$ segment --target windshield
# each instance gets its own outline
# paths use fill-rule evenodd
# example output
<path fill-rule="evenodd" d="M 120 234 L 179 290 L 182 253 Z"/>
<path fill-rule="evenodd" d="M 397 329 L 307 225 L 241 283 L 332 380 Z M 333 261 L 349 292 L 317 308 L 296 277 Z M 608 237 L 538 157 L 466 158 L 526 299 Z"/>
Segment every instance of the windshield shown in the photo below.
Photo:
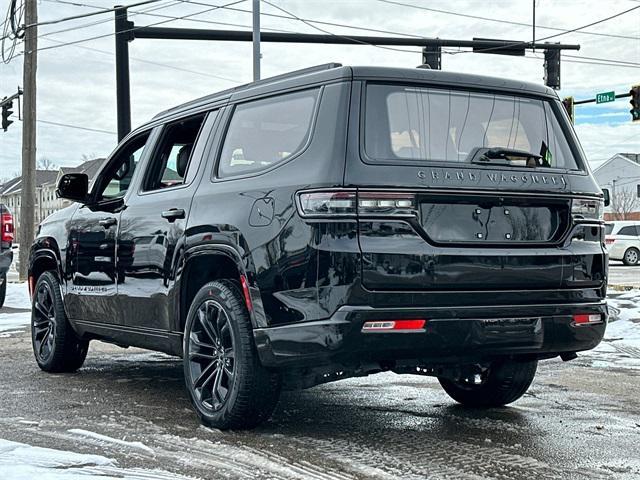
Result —
<path fill-rule="evenodd" d="M 523 151 L 542 156 L 544 164 L 552 168 L 577 169 L 577 165 L 558 121 L 548 101 L 532 98 L 490 93 L 476 93 L 467 91 L 378 84 L 368 84 L 365 105 L 365 151 L 368 158 L 379 161 L 401 163 L 427 161 L 470 162 L 474 151 L 479 148 L 500 148 Z"/>

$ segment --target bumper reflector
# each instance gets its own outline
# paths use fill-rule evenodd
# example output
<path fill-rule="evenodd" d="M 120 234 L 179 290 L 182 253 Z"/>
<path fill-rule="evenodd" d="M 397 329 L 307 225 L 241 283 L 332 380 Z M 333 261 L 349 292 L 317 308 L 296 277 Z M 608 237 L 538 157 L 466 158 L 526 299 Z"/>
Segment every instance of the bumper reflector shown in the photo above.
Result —
<path fill-rule="evenodd" d="M 371 321 L 365 322 L 362 328 L 362 332 L 391 331 L 416 331 L 423 330 L 426 320 L 422 319 L 409 319 L 407 320 L 389 320 Z"/>
<path fill-rule="evenodd" d="M 577 314 L 573 316 L 573 320 L 575 325 L 583 325 L 600 323 L 602 322 L 602 318 L 601 314 L 598 313 L 594 314 Z"/>

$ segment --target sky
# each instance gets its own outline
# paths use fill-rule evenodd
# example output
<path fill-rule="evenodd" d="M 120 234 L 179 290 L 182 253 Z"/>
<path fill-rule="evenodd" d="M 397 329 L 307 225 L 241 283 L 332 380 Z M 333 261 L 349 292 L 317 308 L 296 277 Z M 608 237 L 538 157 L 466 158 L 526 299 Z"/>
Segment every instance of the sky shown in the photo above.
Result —
<path fill-rule="evenodd" d="M 116 146 L 116 124 L 113 13 L 109 13 L 39 27 L 37 159 L 45 157 L 56 166 L 74 166 L 87 157 L 105 157 Z M 416 36 L 468 40 L 474 37 L 529 41 L 532 37 L 533 0 L 270 0 L 261 4 L 262 29 L 321 34 L 318 28 L 339 35 L 381 35 L 385 33 L 317 23 L 311 25 L 292 17 L 364 28 Z M 204 95 L 252 81 L 251 43 L 135 39 L 130 45 L 132 126 L 140 125 L 162 110 Z M 577 99 L 593 98 L 597 92 L 626 93 L 632 85 L 640 84 L 640 7 L 614 19 L 577 31 L 556 36 L 548 41 L 581 45 L 580 50 L 563 52 L 561 97 L 572 95 Z M 375 65 L 413 68 L 421 63 L 420 48 L 402 47 L 402 51 L 366 45 L 323 45 L 262 43 L 262 78 L 322 63 L 337 62 L 347 65 Z M 600 162 L 619 152 L 640 152 L 640 122 L 631 123 L 628 99 L 620 99 L 609 104 L 576 106 L 576 130 L 590 162 Z M 163 0 L 159 2 L 130 8 L 130 19 L 138 26 L 164 22 L 160 26 L 249 30 L 251 23 L 251 0 L 236 2 L 231 9 L 212 7 L 231 4 L 232 0 Z M 536 39 L 562 33 L 640 5 L 640 0 L 577 1 L 565 0 L 536 0 Z M 442 55 L 442 70 L 504 77 L 543 83 L 543 51 L 529 52 L 526 58 L 473 53 L 452 49 Z M 138 0 L 38 0 L 40 23 L 113 7 L 115 3 L 131 4 Z M 0 131 L 0 179 L 18 175 L 21 169 L 21 122 L 17 121 L 5 132 Z M 22 83 L 22 44 L 17 45 L 17 56 L 7 64 L 0 63 L 0 97 L 13 94 Z M 1 24 L 10 0 L 0 0 Z M 593 58 L 617 61 L 615 65 L 594 64 Z M 92 130 L 52 125 L 50 121 Z"/>

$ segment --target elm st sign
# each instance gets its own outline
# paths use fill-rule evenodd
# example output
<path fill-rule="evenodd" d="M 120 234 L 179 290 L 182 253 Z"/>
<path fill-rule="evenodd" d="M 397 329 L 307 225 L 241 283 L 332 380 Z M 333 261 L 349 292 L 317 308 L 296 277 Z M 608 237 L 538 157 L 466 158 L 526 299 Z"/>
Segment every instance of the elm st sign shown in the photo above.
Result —
<path fill-rule="evenodd" d="M 615 92 L 613 91 L 608 91 L 610 92 L 605 92 L 596 94 L 596 104 L 611 102 L 615 101 Z"/>

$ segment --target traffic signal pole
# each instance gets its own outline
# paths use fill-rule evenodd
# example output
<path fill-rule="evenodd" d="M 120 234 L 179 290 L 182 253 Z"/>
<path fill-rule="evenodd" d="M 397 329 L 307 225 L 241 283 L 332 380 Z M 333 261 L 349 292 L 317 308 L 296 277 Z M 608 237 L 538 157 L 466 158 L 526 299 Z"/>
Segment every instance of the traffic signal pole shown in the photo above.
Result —
<path fill-rule="evenodd" d="M 275 32 L 262 32 L 259 28 L 259 10 L 256 6 L 258 1 L 254 0 L 254 26 L 251 31 L 199 29 L 146 26 L 135 26 L 133 22 L 127 20 L 127 7 L 116 8 L 116 76 L 118 119 L 118 138 L 122 139 L 130 129 L 130 103 L 128 49 L 127 42 L 137 39 L 232 41 L 253 42 L 253 72 L 254 80 L 260 78 L 260 44 L 264 42 L 287 43 L 361 45 L 396 46 L 410 46 L 422 48 L 423 63 L 428 63 L 432 69 L 440 69 L 442 47 L 472 48 L 477 53 L 524 56 L 526 50 L 556 51 L 557 63 L 552 62 L 549 68 L 558 67 L 550 76 L 545 70 L 548 85 L 559 89 L 559 68 L 560 50 L 579 50 L 581 45 L 573 44 L 545 43 L 526 42 L 492 39 L 455 40 L 451 39 L 348 35 L 310 34 Z"/>
<path fill-rule="evenodd" d="M 23 117 L 22 140 L 22 168 L 21 199 L 19 216 L 18 239 L 20 245 L 19 254 L 19 267 L 18 271 L 20 281 L 26 281 L 28 273 L 28 263 L 30 247 L 34 239 L 35 181 L 36 158 L 36 90 L 37 52 L 37 0 L 25 0 L 25 39 L 23 73 Z"/>

